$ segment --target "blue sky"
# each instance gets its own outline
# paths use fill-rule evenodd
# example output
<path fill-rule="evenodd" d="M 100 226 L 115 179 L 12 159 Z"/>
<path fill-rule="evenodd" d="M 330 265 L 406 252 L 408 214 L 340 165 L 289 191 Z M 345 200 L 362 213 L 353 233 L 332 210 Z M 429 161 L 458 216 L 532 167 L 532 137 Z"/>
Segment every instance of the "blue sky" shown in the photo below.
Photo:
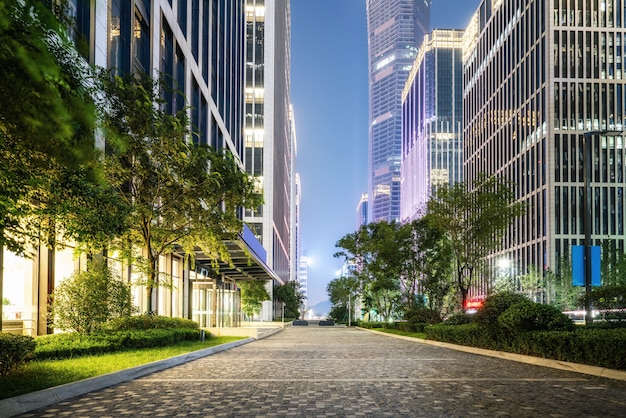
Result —
<path fill-rule="evenodd" d="M 326 286 L 336 275 L 342 264 L 342 260 L 334 258 L 335 244 L 340 238 L 356 230 L 356 206 L 362 193 L 367 192 L 368 100 L 367 59 L 367 37 L 365 0 L 291 0 L 291 95 L 295 114 L 298 152 L 296 167 L 301 176 L 302 192 L 301 223 L 301 243 L 303 254 L 310 258 L 308 292 L 310 305 L 327 300 Z M 432 28 L 464 28 L 481 0 L 433 0 L 431 23 Z"/>

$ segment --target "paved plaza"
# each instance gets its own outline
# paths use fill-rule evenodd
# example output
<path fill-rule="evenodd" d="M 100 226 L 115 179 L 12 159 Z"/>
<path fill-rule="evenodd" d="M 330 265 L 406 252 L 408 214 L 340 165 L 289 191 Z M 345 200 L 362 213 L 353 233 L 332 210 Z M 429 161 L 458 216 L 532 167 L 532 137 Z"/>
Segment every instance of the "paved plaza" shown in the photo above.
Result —
<path fill-rule="evenodd" d="M 127 382 L 26 413 L 23 417 L 266 417 L 537 417 L 626 417 L 626 382 L 530 365 L 458 351 L 352 328 L 307 326 L 288 328 L 271 336 Z"/>

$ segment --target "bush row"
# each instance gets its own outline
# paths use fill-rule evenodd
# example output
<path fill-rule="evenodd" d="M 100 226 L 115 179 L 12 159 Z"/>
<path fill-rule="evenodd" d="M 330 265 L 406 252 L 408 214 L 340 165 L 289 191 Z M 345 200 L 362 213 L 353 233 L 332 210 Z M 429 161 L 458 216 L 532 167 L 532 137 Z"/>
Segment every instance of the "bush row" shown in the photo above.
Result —
<path fill-rule="evenodd" d="M 452 326 L 443 324 L 430 326 L 425 329 L 428 339 L 463 345 L 527 355 L 621 370 L 626 370 L 626 329 L 610 329 L 578 328 L 572 331 L 535 331 L 515 333 L 500 332 L 476 323 Z"/>
<path fill-rule="evenodd" d="M 165 346 L 184 341 L 194 341 L 200 339 L 202 331 L 198 329 L 186 328 L 168 329 L 124 330 L 85 335 L 75 333 L 57 334 L 38 337 L 36 341 L 37 345 L 33 355 L 35 359 L 61 359 L 87 355 L 100 354 L 124 350 Z"/>
<path fill-rule="evenodd" d="M 120 318 L 109 321 L 105 328 L 109 330 L 136 330 L 159 329 L 177 329 L 181 328 L 198 329 L 198 324 L 190 319 L 168 317 L 148 314 L 139 315 Z"/>
<path fill-rule="evenodd" d="M 0 332 L 0 376 L 6 375 L 19 367 L 32 357 L 35 350 L 36 343 L 34 338 L 27 336 L 5 333 Z"/>

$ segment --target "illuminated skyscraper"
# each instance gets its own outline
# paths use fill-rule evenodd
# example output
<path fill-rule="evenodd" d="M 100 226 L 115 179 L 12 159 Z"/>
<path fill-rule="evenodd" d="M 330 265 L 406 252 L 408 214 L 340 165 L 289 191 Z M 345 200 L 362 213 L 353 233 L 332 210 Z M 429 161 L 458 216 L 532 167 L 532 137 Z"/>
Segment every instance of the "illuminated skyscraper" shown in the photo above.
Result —
<path fill-rule="evenodd" d="M 425 34 L 430 31 L 430 0 L 367 0 L 369 60 L 369 153 L 368 169 L 369 189 L 369 221 L 392 220 L 400 220 L 400 176 L 402 137 L 402 111 L 401 96 L 407 78 Z"/>
<path fill-rule="evenodd" d="M 246 0 L 245 10 L 246 26 L 245 118 L 244 141 L 246 171 L 256 177 L 259 190 L 263 193 L 264 203 L 256 210 L 246 210 L 244 218 L 266 250 L 269 265 L 284 283 L 290 280 L 295 268 L 291 266 L 292 224 L 292 191 L 295 133 L 290 105 L 290 2 L 286 0 Z M 262 314 L 264 320 L 271 320 L 271 302 L 265 302 Z M 268 290 L 271 295 L 273 286 L 268 283 Z"/>
<path fill-rule="evenodd" d="M 535 0 L 483 0 L 466 31 L 464 54 L 464 130 L 465 182 L 473 182 L 481 172 L 515 181 L 517 198 L 527 204 L 527 213 L 512 225 L 499 251 L 492 254 L 491 263 L 495 267 L 500 259 L 509 260 L 518 271 L 525 273 L 531 265 L 538 271 L 559 271 L 561 261 L 570 255 L 572 245 L 584 242 L 584 159 L 591 163 L 591 237 L 594 245 L 610 241 L 620 252 L 624 253 L 625 229 L 624 193 L 626 185 L 624 171 L 625 154 L 623 136 L 608 131 L 622 131 L 626 117 L 623 58 L 626 39 L 624 32 L 626 21 L 624 3 L 620 0 L 551 1 Z M 589 135 L 591 153 L 585 150 L 585 134 Z"/>
<path fill-rule="evenodd" d="M 457 30 L 436 30 L 425 38 L 410 74 L 402 97 L 403 111 L 403 136 L 401 182 L 401 221 L 409 221 L 418 218 L 423 214 L 427 200 L 439 185 L 461 181 L 463 164 L 462 149 L 462 81 L 463 67 L 462 63 L 463 31 Z"/>

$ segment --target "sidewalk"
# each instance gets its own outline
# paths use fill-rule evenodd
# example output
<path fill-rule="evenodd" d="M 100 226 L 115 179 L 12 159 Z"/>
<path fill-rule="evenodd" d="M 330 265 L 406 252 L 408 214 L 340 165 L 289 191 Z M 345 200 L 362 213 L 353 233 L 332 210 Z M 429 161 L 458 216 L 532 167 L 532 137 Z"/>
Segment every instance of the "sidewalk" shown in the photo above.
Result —
<path fill-rule="evenodd" d="M 0 400 L 0 417 L 6 418 L 50 405 L 77 396 L 132 380 L 204 357 L 208 356 L 267 337 L 281 331 L 282 327 L 278 328 L 263 328 L 253 332 L 256 336 L 200 350 L 118 371 L 30 393 L 6 399 Z"/>

